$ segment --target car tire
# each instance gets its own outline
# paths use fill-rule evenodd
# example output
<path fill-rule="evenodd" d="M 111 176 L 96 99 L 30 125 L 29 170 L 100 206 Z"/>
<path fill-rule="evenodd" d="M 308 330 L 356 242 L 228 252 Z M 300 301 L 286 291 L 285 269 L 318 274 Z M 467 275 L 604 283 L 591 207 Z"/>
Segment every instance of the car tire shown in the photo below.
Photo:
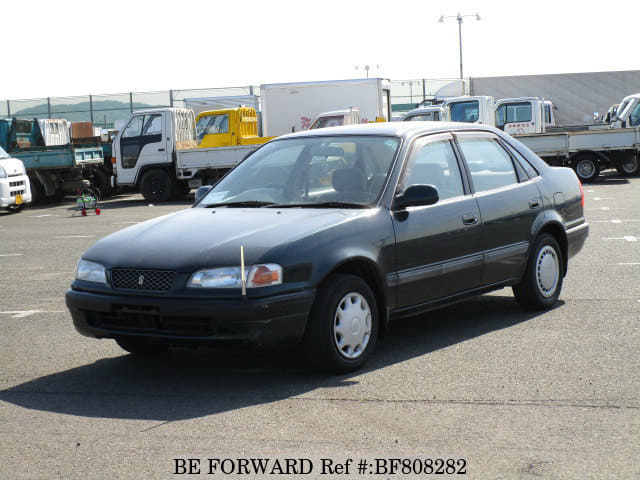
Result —
<path fill-rule="evenodd" d="M 150 202 L 164 202 L 169 200 L 173 191 L 173 182 L 171 177 L 168 172 L 158 169 L 146 171 L 143 175 L 140 182 L 140 191 L 145 199 Z"/>
<path fill-rule="evenodd" d="M 135 355 L 158 355 L 166 353 L 168 350 L 168 344 L 145 339 L 137 338 L 121 337 L 115 339 L 116 343 L 123 349 Z"/>
<path fill-rule="evenodd" d="M 363 279 L 354 275 L 338 274 L 326 280 L 319 289 L 313 304 L 305 337 L 304 346 L 307 357 L 311 364 L 318 369 L 335 373 L 351 372 L 362 367 L 374 350 L 377 342 L 379 319 L 375 298 L 371 289 Z"/>
<path fill-rule="evenodd" d="M 523 278 L 519 284 L 512 287 L 516 299 L 523 308 L 534 311 L 550 309 L 556 304 L 561 291 L 563 280 L 563 256 L 562 251 L 557 241 L 552 235 L 545 233 L 537 237 L 532 247 Z"/>
<path fill-rule="evenodd" d="M 600 165 L 596 156 L 591 154 L 585 154 L 577 157 L 572 163 L 574 169 L 578 177 L 582 183 L 586 183 L 594 181 L 600 175 Z"/>

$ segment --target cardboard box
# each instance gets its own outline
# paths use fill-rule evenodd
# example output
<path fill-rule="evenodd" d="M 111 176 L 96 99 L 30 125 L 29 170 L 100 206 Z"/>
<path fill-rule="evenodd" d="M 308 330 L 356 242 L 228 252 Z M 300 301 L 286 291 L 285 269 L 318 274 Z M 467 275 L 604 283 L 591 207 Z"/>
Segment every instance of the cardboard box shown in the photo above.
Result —
<path fill-rule="evenodd" d="M 72 122 L 72 138 L 85 138 L 94 136 L 93 126 L 91 122 Z"/>

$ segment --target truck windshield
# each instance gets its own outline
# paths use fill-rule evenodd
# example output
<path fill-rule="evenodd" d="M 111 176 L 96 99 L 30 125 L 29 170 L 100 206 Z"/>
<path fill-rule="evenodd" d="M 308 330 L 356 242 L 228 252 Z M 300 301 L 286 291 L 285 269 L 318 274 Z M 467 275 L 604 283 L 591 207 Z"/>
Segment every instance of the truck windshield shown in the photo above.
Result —
<path fill-rule="evenodd" d="M 200 202 L 198 206 L 267 206 L 272 205 L 280 207 L 347 207 L 360 208 L 372 205 L 380 196 L 400 142 L 399 138 L 373 135 L 363 136 L 344 136 L 301 137 L 273 141 L 256 151 L 219 182 Z"/>
<path fill-rule="evenodd" d="M 450 115 L 451 121 L 458 122 L 473 123 L 477 121 L 479 117 L 479 101 L 467 101 L 465 102 L 459 102 L 450 104 Z"/>
<path fill-rule="evenodd" d="M 198 141 L 201 142 L 204 136 L 211 134 L 228 133 L 229 126 L 229 118 L 228 114 L 221 114 L 217 115 L 209 115 L 199 118 L 196 127 Z"/>
<path fill-rule="evenodd" d="M 344 122 L 344 116 L 338 115 L 340 116 L 331 116 L 323 117 L 316 119 L 313 123 L 309 128 L 310 130 L 313 129 L 323 128 L 337 126 L 342 126 Z"/>

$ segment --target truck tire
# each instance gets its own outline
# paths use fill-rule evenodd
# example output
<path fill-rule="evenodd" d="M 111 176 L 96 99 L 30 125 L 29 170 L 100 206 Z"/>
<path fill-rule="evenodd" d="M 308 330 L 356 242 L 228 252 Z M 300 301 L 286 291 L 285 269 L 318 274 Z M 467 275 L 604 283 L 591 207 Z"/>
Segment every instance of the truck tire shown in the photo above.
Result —
<path fill-rule="evenodd" d="M 637 175 L 640 171 L 640 163 L 637 156 L 634 154 L 630 154 L 623 158 L 619 160 L 616 164 L 616 170 L 623 175 L 628 176 L 632 176 Z"/>
<path fill-rule="evenodd" d="M 36 205 L 40 203 L 44 200 L 45 195 L 44 194 L 44 188 L 40 181 L 33 177 L 29 177 L 30 186 L 32 197 L 31 205 Z"/>
<path fill-rule="evenodd" d="M 573 160 L 572 165 L 578 177 L 582 183 L 586 183 L 594 181 L 600 175 L 600 164 L 596 155 L 592 154 L 584 154 L 577 157 Z"/>
<path fill-rule="evenodd" d="M 169 200 L 173 192 L 173 181 L 169 173 L 164 170 L 154 169 L 144 173 L 139 183 L 139 188 L 141 193 L 146 200 L 150 202 L 165 202 Z"/>
<path fill-rule="evenodd" d="M 180 199 L 184 198 L 190 191 L 191 190 L 189 187 L 187 182 L 183 181 L 175 181 L 174 185 L 173 186 L 173 192 L 172 194 L 174 198 Z"/>
<path fill-rule="evenodd" d="M 109 176 L 107 174 L 104 170 L 100 169 L 96 169 L 93 174 L 93 182 L 99 190 L 103 199 L 112 195 L 112 190 Z"/>

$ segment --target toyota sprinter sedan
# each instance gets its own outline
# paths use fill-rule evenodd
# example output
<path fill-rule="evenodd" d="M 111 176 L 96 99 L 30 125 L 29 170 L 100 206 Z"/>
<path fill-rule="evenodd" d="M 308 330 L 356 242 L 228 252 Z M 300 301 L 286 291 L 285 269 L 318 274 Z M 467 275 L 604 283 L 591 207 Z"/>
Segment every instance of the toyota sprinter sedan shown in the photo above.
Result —
<path fill-rule="evenodd" d="M 581 250 L 590 230 L 583 215 L 584 197 L 580 182 L 571 169 L 550 167 L 518 141 L 492 127 L 450 123 L 404 122 L 327 128 L 283 136 L 262 146 L 205 193 L 199 190 L 194 207 L 132 226 L 100 240 L 83 255 L 65 299 L 77 330 L 88 337 L 111 338 L 129 352 L 139 354 L 160 353 L 177 344 L 236 342 L 264 345 L 301 343 L 309 359 L 323 369 L 348 372 L 363 366 L 392 320 L 422 313 L 476 295 L 510 286 L 523 309 L 544 310 L 556 305 L 570 258 Z"/>

